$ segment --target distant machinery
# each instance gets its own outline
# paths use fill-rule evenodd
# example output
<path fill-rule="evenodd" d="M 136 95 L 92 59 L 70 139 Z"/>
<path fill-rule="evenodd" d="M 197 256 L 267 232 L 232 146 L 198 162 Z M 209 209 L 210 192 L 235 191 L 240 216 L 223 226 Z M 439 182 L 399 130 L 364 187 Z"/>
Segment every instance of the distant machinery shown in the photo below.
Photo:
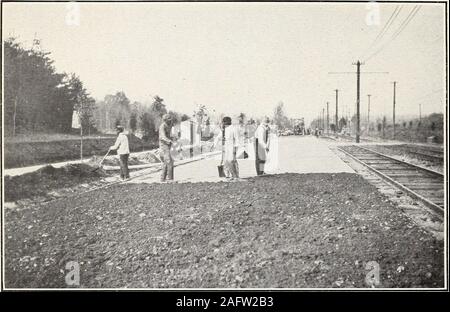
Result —
<path fill-rule="evenodd" d="M 304 118 L 298 118 L 296 119 L 292 119 L 294 128 L 294 134 L 297 135 L 304 135 L 305 133 L 305 127 Z"/>

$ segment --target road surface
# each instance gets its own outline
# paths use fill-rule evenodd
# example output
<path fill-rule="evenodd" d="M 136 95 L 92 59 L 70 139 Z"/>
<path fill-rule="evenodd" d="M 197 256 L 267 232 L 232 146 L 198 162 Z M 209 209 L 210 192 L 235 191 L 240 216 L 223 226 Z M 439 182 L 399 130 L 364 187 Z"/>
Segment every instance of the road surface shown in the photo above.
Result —
<path fill-rule="evenodd" d="M 267 173 L 272 174 L 287 173 L 331 173 L 346 172 L 350 173 L 355 172 L 335 154 L 329 148 L 330 142 L 311 136 L 290 136 L 288 137 L 278 137 L 278 142 L 272 145 L 275 146 L 270 155 L 271 161 L 269 161 Z M 175 180 L 179 182 L 216 182 L 224 180 L 218 177 L 217 165 L 220 163 L 220 155 L 217 156 L 199 161 L 180 166 L 175 168 Z M 254 177 L 256 173 L 254 160 L 250 159 L 238 159 L 241 178 Z M 157 183 L 161 179 L 159 178 L 160 172 L 154 173 L 130 180 L 128 183 Z"/>

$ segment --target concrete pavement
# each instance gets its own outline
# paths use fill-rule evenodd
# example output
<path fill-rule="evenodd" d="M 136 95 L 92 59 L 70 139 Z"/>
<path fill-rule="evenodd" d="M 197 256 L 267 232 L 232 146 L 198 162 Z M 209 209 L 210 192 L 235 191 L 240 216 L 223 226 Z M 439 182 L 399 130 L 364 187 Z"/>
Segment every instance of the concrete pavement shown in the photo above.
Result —
<path fill-rule="evenodd" d="M 322 173 L 355 172 L 328 148 L 331 142 L 311 136 L 290 136 L 288 137 L 279 137 L 272 142 L 272 151 L 269 156 L 269 161 L 266 172 L 271 174 L 288 173 Z M 175 180 L 178 182 L 214 182 L 223 181 L 224 179 L 218 177 L 217 165 L 220 163 L 220 155 L 215 155 L 217 156 L 180 166 L 175 168 Z M 256 176 L 254 160 L 250 159 L 238 159 L 241 179 Z M 158 183 L 160 179 L 160 171 L 129 180 L 127 183 Z"/>

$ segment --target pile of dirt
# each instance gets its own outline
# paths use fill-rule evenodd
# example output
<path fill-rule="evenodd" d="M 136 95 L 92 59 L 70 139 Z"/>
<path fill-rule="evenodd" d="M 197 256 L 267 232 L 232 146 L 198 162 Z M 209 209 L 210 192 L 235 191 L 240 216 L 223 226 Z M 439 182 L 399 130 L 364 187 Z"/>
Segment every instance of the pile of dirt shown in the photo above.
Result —
<path fill-rule="evenodd" d="M 139 161 L 141 161 L 145 163 L 159 163 L 161 162 L 159 158 L 158 159 L 159 155 L 158 150 L 157 150 L 149 152 L 143 153 L 142 153 L 134 157 L 135 158 Z"/>
<path fill-rule="evenodd" d="M 159 163 L 160 159 L 156 156 L 154 151 L 142 153 L 140 153 L 137 155 L 130 155 L 128 162 L 128 166 L 137 165 L 142 165 L 154 163 Z M 103 161 L 102 165 L 111 166 L 120 166 L 119 156 L 109 156 Z M 90 158 L 88 164 L 94 166 L 99 165 L 103 157 L 94 156 Z M 156 152 L 157 156 L 159 154 Z"/>
<path fill-rule="evenodd" d="M 80 267 L 80 287 L 121 287 L 184 288 L 237 287 L 241 288 L 361 287 L 444 287 L 444 243 L 417 226 L 373 186 L 357 174 L 343 173 L 339 174 L 287 174 L 261 177 L 232 183 L 120 184 L 68 200 L 62 200 L 24 211 L 5 210 L 5 287 L 65 287 L 66 265 L 69 261 L 76 261 Z M 379 275 L 379 283 L 366 277 Z"/>
<path fill-rule="evenodd" d="M 120 166 L 120 161 L 118 156 L 116 157 L 109 157 L 104 160 L 102 164 L 102 165 L 111 166 Z M 146 164 L 146 162 L 141 161 L 135 157 L 131 156 L 133 157 L 129 157 L 128 164 L 129 166 L 134 165 L 139 165 Z M 90 159 L 88 163 L 91 165 L 95 166 L 99 164 L 102 158 L 103 157 L 99 157 L 95 156 Z"/>
<path fill-rule="evenodd" d="M 60 168 L 56 168 L 50 165 L 41 168 L 36 171 L 17 176 L 4 176 L 5 202 L 15 201 L 20 199 L 38 196 L 42 196 L 53 190 L 69 187 L 82 183 L 85 183 L 97 180 L 108 175 L 101 169 L 95 170 L 96 166 L 91 166 L 87 164 L 70 164 Z"/>

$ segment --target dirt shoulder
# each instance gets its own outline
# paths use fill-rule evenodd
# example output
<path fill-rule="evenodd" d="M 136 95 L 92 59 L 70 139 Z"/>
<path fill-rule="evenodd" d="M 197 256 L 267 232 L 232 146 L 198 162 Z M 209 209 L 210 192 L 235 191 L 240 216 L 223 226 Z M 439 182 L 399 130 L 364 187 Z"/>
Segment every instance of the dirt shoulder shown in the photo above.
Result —
<path fill-rule="evenodd" d="M 53 192 L 77 186 L 77 185 L 97 182 L 102 178 L 107 177 L 109 174 L 97 166 L 92 164 L 71 164 L 58 168 L 53 167 L 49 165 L 41 168 L 33 172 L 11 177 L 12 176 L 4 176 L 4 201 L 7 202 L 19 201 L 23 199 L 32 199 L 37 197 L 46 198 L 43 200 L 50 200 Z"/>
<path fill-rule="evenodd" d="M 123 184 L 91 192 L 87 195 L 19 210 L 10 208 L 5 211 L 5 287 L 65 287 L 66 262 L 77 261 L 80 265 L 80 287 L 150 287 L 154 288 L 179 287 L 265 287 L 293 288 L 314 287 L 368 287 L 364 279 L 371 269 L 365 266 L 373 260 L 380 266 L 380 287 L 444 287 L 444 243 L 418 227 L 372 185 L 356 174 L 287 174 L 261 177 L 233 183 Z"/>

